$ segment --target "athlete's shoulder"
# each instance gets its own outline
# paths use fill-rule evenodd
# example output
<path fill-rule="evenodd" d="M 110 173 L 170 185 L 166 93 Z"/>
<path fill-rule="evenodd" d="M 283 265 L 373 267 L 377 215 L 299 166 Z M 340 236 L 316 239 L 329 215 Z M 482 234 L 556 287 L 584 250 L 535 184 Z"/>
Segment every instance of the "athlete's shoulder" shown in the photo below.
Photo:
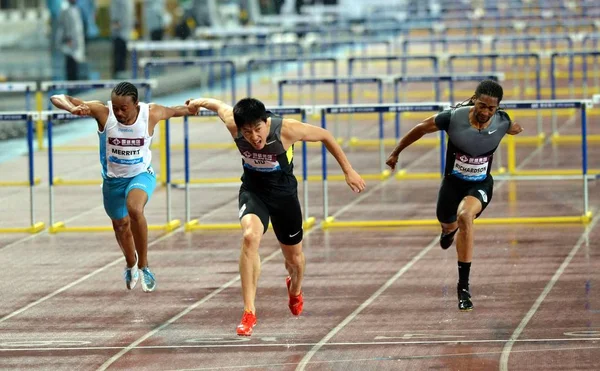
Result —
<path fill-rule="evenodd" d="M 496 111 L 496 113 L 501 119 L 506 120 L 510 122 L 511 121 L 510 117 L 506 111 L 500 109 Z"/>

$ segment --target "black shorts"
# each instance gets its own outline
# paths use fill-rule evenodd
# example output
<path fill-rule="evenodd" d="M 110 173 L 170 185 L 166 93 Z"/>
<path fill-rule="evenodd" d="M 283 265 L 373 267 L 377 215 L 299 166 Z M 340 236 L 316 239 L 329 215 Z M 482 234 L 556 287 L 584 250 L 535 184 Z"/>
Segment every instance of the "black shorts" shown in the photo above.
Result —
<path fill-rule="evenodd" d="M 263 234 L 267 231 L 270 219 L 276 236 L 279 242 L 286 245 L 294 245 L 300 243 L 303 238 L 303 222 L 302 213 L 297 193 L 290 195 L 275 196 L 271 195 L 261 195 L 242 186 L 239 195 L 239 218 L 241 219 L 244 215 L 251 214 L 257 215 L 261 221 L 264 227 Z"/>
<path fill-rule="evenodd" d="M 493 194 L 493 186 L 494 182 L 492 176 L 488 175 L 486 179 L 480 182 L 471 182 L 462 180 L 452 176 L 445 176 L 442 181 L 438 196 L 436 213 L 439 222 L 449 224 L 457 221 L 457 210 L 460 203 L 466 196 L 472 196 L 478 199 L 482 205 L 482 209 L 475 217 L 479 217 L 483 211 L 491 201 Z"/>

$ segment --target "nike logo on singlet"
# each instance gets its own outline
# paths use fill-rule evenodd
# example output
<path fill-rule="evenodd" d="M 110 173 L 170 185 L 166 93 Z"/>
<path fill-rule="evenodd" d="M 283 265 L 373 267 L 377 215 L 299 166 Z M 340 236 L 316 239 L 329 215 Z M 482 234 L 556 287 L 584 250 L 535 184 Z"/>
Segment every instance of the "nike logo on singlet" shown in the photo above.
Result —
<path fill-rule="evenodd" d="M 499 129 L 494 129 L 496 130 L 490 131 L 487 133 L 490 134 L 490 135 L 497 131 Z"/>
<path fill-rule="evenodd" d="M 272 140 L 272 141 L 266 143 L 266 145 L 268 145 L 272 144 L 276 142 L 276 140 Z"/>

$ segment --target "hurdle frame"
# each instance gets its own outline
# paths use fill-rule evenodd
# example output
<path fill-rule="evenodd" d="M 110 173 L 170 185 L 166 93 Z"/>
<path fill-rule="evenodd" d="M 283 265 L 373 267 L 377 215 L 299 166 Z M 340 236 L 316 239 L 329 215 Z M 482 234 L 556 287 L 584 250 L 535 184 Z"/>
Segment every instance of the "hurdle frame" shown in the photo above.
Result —
<path fill-rule="evenodd" d="M 246 64 L 247 86 L 247 96 L 252 96 L 252 83 L 253 75 L 252 71 L 254 66 L 259 66 L 263 64 L 278 63 L 297 63 L 297 77 L 303 77 L 304 63 L 308 63 L 310 68 L 310 76 L 315 78 L 315 63 L 328 62 L 332 64 L 333 68 L 333 74 L 338 75 L 338 59 L 333 57 L 303 57 L 301 58 L 252 58 L 248 60 Z"/>
<path fill-rule="evenodd" d="M 183 67 L 191 66 L 208 67 L 211 75 L 213 70 L 212 67 L 216 65 L 221 67 L 222 74 L 221 79 L 222 84 L 221 85 L 222 89 L 225 90 L 226 80 L 224 77 L 224 67 L 229 66 L 229 77 L 231 80 L 231 102 L 235 104 L 236 98 L 236 84 L 235 82 L 237 75 L 236 61 L 234 59 L 220 58 L 185 57 L 187 58 L 162 58 L 158 59 L 148 58 L 144 58 L 140 59 L 139 66 L 144 72 L 145 79 L 150 80 L 151 78 L 151 70 L 155 67 L 170 67 L 174 66 Z M 151 92 L 149 92 L 145 101 L 151 101 Z M 211 80 L 209 77 L 209 90 L 212 86 Z"/>
<path fill-rule="evenodd" d="M 82 80 L 78 81 L 45 81 L 40 83 L 40 91 L 46 93 L 48 97 L 47 111 L 58 112 L 61 111 L 54 111 L 50 98 L 58 90 L 62 90 L 71 88 L 92 89 L 108 89 L 113 88 L 118 84 L 122 82 L 121 80 Z M 66 179 L 58 177 L 53 180 L 53 184 L 57 186 L 62 185 L 96 185 L 100 184 L 101 179 L 96 180 Z M 129 82 L 137 87 L 144 88 L 144 100 L 151 95 L 151 89 L 157 86 L 157 80 L 145 80 L 130 80 Z M 89 150 L 97 151 L 99 146 L 59 146 L 52 151 L 73 151 Z M 39 114 L 41 125 L 43 129 L 43 115 Z"/>
<path fill-rule="evenodd" d="M 329 85 L 333 85 L 334 93 L 334 104 L 339 104 L 339 84 L 349 84 L 348 104 L 352 104 L 353 92 L 352 85 L 357 84 L 377 84 L 378 98 L 378 103 L 383 103 L 383 86 L 385 81 L 390 79 L 386 77 L 374 76 L 348 77 L 334 77 L 300 78 L 281 78 L 273 79 L 277 82 L 278 90 L 278 104 L 283 106 L 283 99 L 284 95 L 283 88 L 284 85 Z M 380 174 L 363 174 L 363 178 L 368 179 L 384 179 L 390 176 L 391 172 L 385 169 L 385 161 L 380 162 Z M 379 136 L 380 140 L 384 138 L 384 121 L 383 112 L 379 116 Z M 337 124 L 334 129 L 334 137 L 339 141 L 344 141 L 339 136 L 339 129 Z M 348 123 L 348 139 L 351 139 L 351 131 L 352 123 Z M 343 180 L 346 178 L 342 177 L 335 177 L 336 180 Z M 316 114 L 318 110 L 312 111 Z"/>
<path fill-rule="evenodd" d="M 586 108 L 592 106 L 592 100 L 571 101 L 563 100 L 556 101 L 526 101 L 506 102 L 512 109 L 527 109 L 580 108 L 582 117 L 582 168 L 576 178 L 581 179 L 583 184 L 583 214 L 579 216 L 518 217 L 506 217 L 477 219 L 476 224 L 528 224 L 551 223 L 589 223 L 592 217 L 592 213 L 589 209 L 589 196 L 588 181 L 596 177 L 589 177 L 587 158 L 587 147 L 585 138 L 587 134 L 586 115 Z M 336 221 L 334 217 L 329 215 L 328 200 L 327 166 L 326 153 L 322 152 L 323 161 L 323 221 L 321 225 L 323 229 L 339 227 L 389 227 L 412 226 L 436 226 L 440 223 L 435 219 L 413 220 L 381 220 L 359 221 Z M 447 107 L 448 103 L 439 102 L 437 103 L 411 104 L 353 105 L 318 106 L 314 109 L 322 111 L 322 127 L 326 128 L 326 114 L 332 114 L 358 112 L 388 112 L 392 110 L 417 110 L 430 111 Z M 545 175 L 526 171 L 517 171 L 510 174 L 505 175 L 503 179 L 522 180 L 537 180 L 536 175 Z M 571 176 L 564 179 L 573 179 Z"/>
<path fill-rule="evenodd" d="M 240 228 L 240 223 L 211 223 L 203 224 L 197 219 L 191 220 L 191 211 L 190 192 L 189 185 L 193 182 L 190 178 L 189 141 L 189 132 L 186 124 L 184 121 L 184 161 L 185 177 L 184 181 L 185 189 L 185 221 L 184 225 L 185 231 L 204 230 L 227 230 Z M 308 185 L 309 181 L 308 170 L 307 142 L 302 142 L 302 176 L 301 180 L 303 184 L 303 212 L 304 216 L 303 225 L 304 229 L 312 228 L 316 222 L 316 218 L 309 215 L 308 192 Z M 307 113 L 311 113 L 313 108 L 309 106 L 286 107 L 282 106 L 279 107 L 271 107 L 267 109 L 274 113 L 282 116 L 289 115 L 301 115 L 301 121 L 306 122 Z M 218 117 L 217 113 L 206 109 L 202 109 L 198 112 L 198 116 L 207 117 Z M 241 182 L 238 177 L 236 182 Z"/>
<path fill-rule="evenodd" d="M 453 61 L 459 59 L 466 59 L 477 58 L 480 62 L 481 67 L 483 59 L 490 59 L 492 63 L 492 73 L 496 73 L 496 64 L 498 59 L 512 58 L 514 60 L 521 59 L 528 60 L 533 59 L 535 62 L 535 96 L 537 100 L 541 100 L 541 53 L 483 53 L 481 54 L 454 54 L 448 55 L 448 68 L 451 74 L 453 71 Z M 520 143 L 533 144 L 541 145 L 543 142 L 546 136 L 543 130 L 543 124 L 542 115 L 539 111 L 536 115 L 537 121 L 537 135 L 515 139 Z M 509 80 L 506 72 L 504 72 L 505 76 L 505 80 Z"/>
<path fill-rule="evenodd" d="M 27 127 L 27 136 L 26 136 L 28 151 L 28 179 L 27 184 L 29 188 L 29 221 L 30 225 L 27 227 L 14 227 L 0 228 L 0 233 L 37 233 L 45 229 L 45 224 L 42 222 L 35 222 L 35 205 L 34 188 L 39 182 L 39 178 L 36 182 L 34 166 L 34 150 L 33 146 L 34 140 L 34 130 L 33 123 L 35 112 L 25 111 L 15 112 L 7 111 L 5 112 L 0 112 L 0 122 L 21 121 L 26 121 Z M 14 186 L 22 186 L 24 182 L 12 182 Z M 9 185 L 10 182 L 1 182 L 5 185 Z"/>
<path fill-rule="evenodd" d="M 67 226 L 66 223 L 61 221 L 55 222 L 54 213 L 54 197 L 53 148 L 52 144 L 53 136 L 52 134 L 53 120 L 65 120 L 82 119 L 83 117 L 74 115 L 70 113 L 53 111 L 44 111 L 37 113 L 40 119 L 47 122 L 48 158 L 49 186 L 49 233 L 53 234 L 61 232 L 98 232 L 113 231 L 113 226 Z M 159 225 L 148 225 L 148 230 L 159 230 L 169 232 L 179 227 L 181 223 L 176 219 L 171 219 L 171 208 L 170 187 L 167 187 L 167 200 L 166 204 L 167 220 L 165 224 Z M 166 137 L 168 142 L 169 137 L 169 126 L 167 122 L 166 127 Z M 167 176 L 167 180 L 169 180 L 169 161 L 167 161 L 167 168 L 165 169 Z M 166 148 L 169 148 L 168 143 Z"/>
<path fill-rule="evenodd" d="M 582 88 L 584 97 L 588 95 L 588 86 L 587 82 L 588 76 L 588 68 L 587 57 L 593 57 L 597 59 L 600 55 L 599 51 L 594 50 L 590 51 L 579 51 L 557 52 L 552 52 L 550 56 L 551 96 L 553 100 L 556 100 L 557 71 L 556 69 L 557 65 L 556 58 L 569 57 L 568 79 L 569 89 L 571 92 L 571 98 L 574 94 L 575 86 L 575 65 L 574 61 L 575 57 L 581 57 L 583 62 L 582 65 Z M 582 137 L 575 135 L 559 135 L 557 124 L 557 118 L 554 110 L 552 120 L 552 143 L 578 143 Z M 588 135 L 587 140 L 591 143 L 600 143 L 600 135 Z M 598 66 L 595 65 L 596 72 L 598 72 Z M 596 87 L 600 87 L 598 83 Z"/>
<path fill-rule="evenodd" d="M 25 82 L 18 82 L 0 83 L 0 93 L 24 93 L 25 104 L 24 111 L 28 112 L 32 110 L 32 93 L 36 91 L 36 100 L 37 98 L 37 83 L 32 81 L 27 81 Z M 43 122 L 40 129 L 39 122 L 35 129 L 38 144 L 38 148 L 43 148 Z M 15 182 L 10 182 L 0 181 L 0 186 L 8 186 L 12 187 L 17 186 L 28 186 L 30 182 L 29 181 Z M 34 179 L 35 184 L 39 184 L 41 180 L 38 178 Z"/>
<path fill-rule="evenodd" d="M 348 104 L 351 104 L 353 99 L 353 91 L 352 86 L 355 84 L 377 84 L 377 99 L 379 103 L 383 103 L 383 86 L 385 81 L 390 79 L 384 76 L 361 76 L 357 77 L 349 76 L 325 76 L 321 77 L 300 78 L 288 77 L 276 78 L 272 79 L 277 83 L 278 100 L 277 101 L 280 106 L 283 106 L 284 91 L 283 91 L 284 85 L 296 85 L 300 86 L 307 85 L 311 86 L 322 85 L 333 85 L 333 104 L 339 104 L 339 85 L 347 84 L 349 86 L 348 91 Z M 344 141 L 339 135 L 339 129 L 336 124 L 333 135 L 339 141 Z M 348 125 L 348 140 L 351 136 L 351 125 Z M 383 122 L 383 114 L 379 119 Z"/>
<path fill-rule="evenodd" d="M 138 73 L 138 61 L 140 52 L 169 51 L 214 51 L 214 43 L 198 40 L 191 40 L 189 41 L 131 41 L 127 43 L 127 48 L 131 54 L 132 79 L 137 79 Z"/>

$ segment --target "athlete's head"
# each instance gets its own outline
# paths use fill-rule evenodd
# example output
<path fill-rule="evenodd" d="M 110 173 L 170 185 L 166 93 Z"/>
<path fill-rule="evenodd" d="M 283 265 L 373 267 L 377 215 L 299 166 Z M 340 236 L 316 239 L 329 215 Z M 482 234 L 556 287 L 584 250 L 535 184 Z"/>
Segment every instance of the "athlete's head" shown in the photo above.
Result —
<path fill-rule="evenodd" d="M 233 108 L 234 119 L 237 129 L 243 136 L 254 148 L 259 150 L 263 148 L 267 139 L 269 129 L 267 126 L 267 113 L 264 104 L 258 100 L 253 98 L 244 98 L 237 103 Z"/>
<path fill-rule="evenodd" d="M 492 80 L 485 80 L 480 82 L 475 91 L 475 93 L 471 100 L 474 106 L 473 116 L 479 124 L 484 124 L 496 113 L 503 96 L 503 88 L 496 82 Z"/>
<path fill-rule="evenodd" d="M 128 82 L 121 82 L 114 87 L 111 94 L 111 102 L 115 116 L 119 122 L 126 124 L 132 124 L 135 122 L 138 112 L 138 90 L 134 85 Z"/>

